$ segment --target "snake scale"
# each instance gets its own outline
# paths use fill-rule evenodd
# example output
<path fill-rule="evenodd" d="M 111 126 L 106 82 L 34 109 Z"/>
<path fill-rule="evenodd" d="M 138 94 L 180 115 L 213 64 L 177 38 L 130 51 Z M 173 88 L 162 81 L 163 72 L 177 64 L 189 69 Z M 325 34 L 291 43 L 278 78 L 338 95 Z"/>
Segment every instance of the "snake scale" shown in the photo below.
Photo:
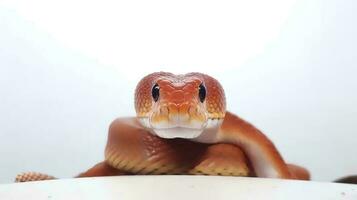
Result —
<path fill-rule="evenodd" d="M 191 73 L 180 75 L 164 72 L 156 72 L 143 77 L 135 89 L 135 103 L 136 117 L 117 118 L 110 125 L 104 160 L 76 177 L 84 177 L 143 174 L 181 174 L 200 175 L 247 176 L 308 180 L 310 176 L 308 171 L 302 167 L 286 163 L 270 139 L 259 130 L 236 115 L 226 110 L 226 100 L 224 91 L 220 83 L 211 76 L 200 73 Z M 41 173 L 28 172 L 17 175 L 16 181 L 21 182 L 54 179 L 54 177 Z"/>

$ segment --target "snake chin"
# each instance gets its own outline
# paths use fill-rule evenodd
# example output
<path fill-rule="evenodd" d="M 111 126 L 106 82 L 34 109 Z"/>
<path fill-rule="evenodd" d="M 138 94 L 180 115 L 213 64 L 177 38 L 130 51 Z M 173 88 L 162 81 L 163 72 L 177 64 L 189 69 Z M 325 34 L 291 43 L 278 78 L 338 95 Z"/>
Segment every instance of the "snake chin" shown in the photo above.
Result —
<path fill-rule="evenodd" d="M 157 129 L 153 129 L 153 132 L 158 136 L 162 138 L 169 139 L 177 138 L 192 139 L 199 137 L 203 131 L 202 129 L 195 129 L 179 127 L 177 127 L 173 128 Z"/>
<path fill-rule="evenodd" d="M 208 119 L 206 123 L 205 124 L 200 126 L 202 128 L 192 127 L 184 127 L 180 126 L 168 127 L 160 127 L 156 126 L 156 127 L 152 126 L 148 117 L 142 117 L 138 119 L 142 126 L 143 126 L 151 133 L 161 138 L 168 139 L 178 138 L 189 139 L 193 141 L 195 141 L 203 143 L 215 143 L 217 139 L 217 132 L 219 128 L 223 121 L 223 119 Z"/>

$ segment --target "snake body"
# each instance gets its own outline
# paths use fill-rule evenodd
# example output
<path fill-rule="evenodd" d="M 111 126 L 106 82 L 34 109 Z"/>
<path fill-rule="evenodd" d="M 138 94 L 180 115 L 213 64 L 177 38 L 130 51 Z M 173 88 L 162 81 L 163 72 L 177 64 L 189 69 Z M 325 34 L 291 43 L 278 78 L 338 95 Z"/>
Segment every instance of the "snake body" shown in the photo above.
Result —
<path fill-rule="evenodd" d="M 77 176 L 82 177 L 119 175 L 134 174 L 193 174 L 240 176 L 253 176 L 273 178 L 300 179 L 308 180 L 310 176 L 308 171 L 304 168 L 286 163 L 272 142 L 259 130 L 249 123 L 230 112 L 226 111 L 226 102 L 224 90 L 218 81 L 212 77 L 201 73 L 192 73 L 180 75 L 164 72 L 157 72 L 145 76 L 138 84 L 135 91 L 135 101 L 136 117 L 118 118 L 110 125 L 107 143 L 105 151 L 105 160 Z M 53 179 L 54 177 L 39 173 L 29 172 L 17 175 L 16 179 L 17 182 Z"/>

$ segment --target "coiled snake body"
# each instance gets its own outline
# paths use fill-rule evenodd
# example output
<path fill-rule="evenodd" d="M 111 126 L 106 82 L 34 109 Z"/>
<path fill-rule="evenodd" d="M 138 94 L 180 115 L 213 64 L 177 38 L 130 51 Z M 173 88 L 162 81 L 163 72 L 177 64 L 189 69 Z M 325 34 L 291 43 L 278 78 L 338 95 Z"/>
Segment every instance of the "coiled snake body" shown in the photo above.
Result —
<path fill-rule="evenodd" d="M 207 75 L 199 73 L 191 73 L 183 75 L 176 75 L 164 72 L 158 72 L 147 75 L 138 83 L 135 93 L 135 107 L 137 116 L 129 118 L 117 118 L 110 126 L 105 155 L 105 160 L 76 177 L 104 176 L 132 174 L 194 174 L 240 176 L 253 176 L 274 178 L 309 179 L 309 174 L 307 170 L 299 166 L 287 164 L 283 159 L 274 145 L 264 134 L 252 125 L 226 110 L 226 103 L 224 91 L 217 80 Z M 29 172 L 17 175 L 16 179 L 17 182 L 53 179 L 54 177 L 39 173 Z"/>

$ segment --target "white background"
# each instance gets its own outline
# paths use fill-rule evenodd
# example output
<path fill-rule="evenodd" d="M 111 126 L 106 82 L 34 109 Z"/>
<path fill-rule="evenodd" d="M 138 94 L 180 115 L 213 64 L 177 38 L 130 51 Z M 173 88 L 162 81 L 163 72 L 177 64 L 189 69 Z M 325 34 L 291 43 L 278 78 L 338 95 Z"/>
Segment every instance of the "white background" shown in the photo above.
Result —
<path fill-rule="evenodd" d="M 109 123 L 116 117 L 134 115 L 133 92 L 136 84 L 143 75 L 155 71 L 168 71 L 179 73 L 198 71 L 210 74 L 218 79 L 225 88 L 229 109 L 256 125 L 271 138 L 288 162 L 300 164 L 311 170 L 313 180 L 329 181 L 348 174 L 357 174 L 357 93 L 356 64 L 357 6 L 354 0 L 332 0 L 208 1 L 191 0 L 172 2 L 164 0 L 135 1 L 98 1 L 93 3 L 66 1 L 55 2 L 43 1 L 1 1 L 0 6 L 0 183 L 12 182 L 16 174 L 23 171 L 38 171 L 61 177 L 71 177 L 102 160 Z"/>

